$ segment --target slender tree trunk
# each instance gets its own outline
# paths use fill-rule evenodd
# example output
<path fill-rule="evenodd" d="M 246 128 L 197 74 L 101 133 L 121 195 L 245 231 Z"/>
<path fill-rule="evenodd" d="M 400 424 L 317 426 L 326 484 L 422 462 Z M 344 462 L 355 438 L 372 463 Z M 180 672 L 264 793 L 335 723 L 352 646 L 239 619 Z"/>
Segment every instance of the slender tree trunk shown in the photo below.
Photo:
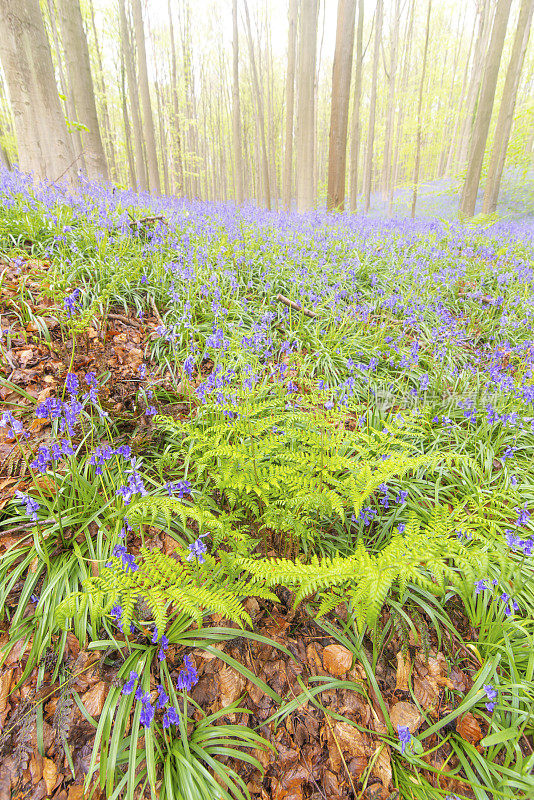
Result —
<path fill-rule="evenodd" d="M 193 72 L 192 68 L 190 18 L 190 11 L 189 0 L 186 1 L 185 8 L 185 16 L 182 34 L 183 61 L 187 115 L 187 184 L 187 193 L 189 197 L 195 197 L 200 195 L 200 180 L 198 172 L 198 122 L 196 110 L 196 102 Z"/>
<path fill-rule="evenodd" d="M 391 48 L 391 59 L 389 79 L 388 104 L 386 122 L 384 152 L 384 159 L 382 175 L 382 193 L 384 200 L 388 197 L 391 180 L 391 170 L 392 152 L 394 132 L 394 118 L 396 98 L 395 93 L 397 66 L 400 17 L 400 0 L 395 0 L 393 28 Z"/>
<path fill-rule="evenodd" d="M 171 0 L 168 0 L 169 31 L 171 51 L 171 78 L 172 100 L 171 133 L 171 141 L 173 168 L 173 190 L 182 196 L 184 191 L 180 121 L 180 111 L 178 87 L 177 72 L 177 64 L 173 22 L 172 15 Z"/>
<path fill-rule="evenodd" d="M 128 84 L 132 120 L 137 181 L 138 190 L 146 191 L 148 187 L 145 158 L 144 157 L 143 142 L 137 83 L 132 47 L 126 11 L 126 0 L 119 0 L 119 5 L 121 40 L 121 44 Z"/>
<path fill-rule="evenodd" d="M 424 85 L 426 76 L 426 69 L 429 37 L 431 9 L 431 0 L 428 0 L 425 39 L 421 80 L 418 100 L 417 121 L 417 138 L 414 173 L 414 183 L 412 200 L 411 215 L 412 219 L 415 219 L 415 214 L 419 176 L 422 135 L 422 105 Z"/>
<path fill-rule="evenodd" d="M 88 47 L 80 8 L 79 0 L 58 0 L 60 15 L 60 20 L 69 84 L 74 96 L 77 121 L 87 128 L 82 134 L 82 141 L 87 174 L 90 179 L 107 180 L 108 176 L 106 161 L 100 131 L 96 107 L 90 64 Z"/>
<path fill-rule="evenodd" d="M 465 112 L 456 160 L 458 167 L 463 167 L 467 159 L 482 79 L 484 71 L 484 66 L 494 13 L 495 0 L 479 0 L 479 24 L 468 92 Z"/>
<path fill-rule="evenodd" d="M 269 172 L 269 167 L 266 144 L 263 93 L 260 89 L 259 81 L 254 51 L 248 6 L 247 0 L 243 0 L 245 13 L 247 36 L 251 65 L 254 89 L 256 96 L 256 102 L 258 118 L 258 123 L 260 136 L 263 185 L 265 204 L 269 211 L 271 208 L 271 198 Z"/>
<path fill-rule="evenodd" d="M 369 212 L 372 181 L 373 152 L 376 110 L 377 86 L 380 47 L 382 31 L 383 9 L 383 0 L 377 0 L 373 63 L 370 105 L 369 122 L 367 142 L 364 166 L 363 184 L 365 213 Z"/>
<path fill-rule="evenodd" d="M 56 10 L 54 0 L 48 0 L 47 4 L 48 8 L 50 27 L 54 47 L 56 55 L 59 80 L 61 92 L 64 98 L 65 110 L 69 123 L 74 122 L 76 118 L 76 113 L 74 103 L 73 94 L 67 83 L 63 65 L 62 50 L 58 30 L 58 23 Z M 81 173 L 86 174 L 86 169 L 80 131 L 75 127 L 71 127 L 69 131 L 77 168 Z"/>
<path fill-rule="evenodd" d="M 49 43 L 46 34 L 38 0 L 27 0 L 23 5 L 17 0 L 0 0 L 0 58 L 6 79 L 16 130 L 20 167 L 23 171 L 33 173 L 35 178 L 54 182 L 59 181 L 75 184 L 77 176 L 74 156 L 58 94 Z"/>
<path fill-rule="evenodd" d="M 297 166 L 297 207 L 300 212 L 313 208 L 315 195 L 314 172 L 315 137 L 314 133 L 315 115 L 314 90 L 316 61 L 318 0 L 301 0 L 300 7 L 298 57 L 298 102 L 296 140 Z"/>
<path fill-rule="evenodd" d="M 135 163 L 131 143 L 130 123 L 128 115 L 124 58 L 124 53 L 121 47 L 121 78 L 122 100 L 122 110 L 125 135 L 125 143 L 127 155 L 130 179 L 130 185 L 134 188 L 138 185 L 135 168 Z"/>
<path fill-rule="evenodd" d="M 287 71 L 285 94 L 285 137 L 282 188 L 282 202 L 285 209 L 289 210 L 291 204 L 293 161 L 293 130 L 294 108 L 295 77 L 296 45 L 298 5 L 298 0 L 289 0 Z"/>
<path fill-rule="evenodd" d="M 360 146 L 361 130 L 361 121 L 360 109 L 362 82 L 363 40 L 364 0 L 358 0 L 358 16 L 356 40 L 356 56 L 355 77 L 354 96 L 352 118 L 351 147 L 349 175 L 350 179 L 350 210 L 354 213 L 357 209 L 358 183 L 358 167 Z"/>
<path fill-rule="evenodd" d="M 349 97 L 350 93 L 356 5 L 356 0 L 338 0 L 337 26 L 332 78 L 332 90 L 329 147 L 327 203 L 327 210 L 344 210 L 345 194 L 347 134 Z"/>
<path fill-rule="evenodd" d="M 462 216 L 469 217 L 474 215 L 484 155 L 493 106 L 498 75 L 510 9 L 511 0 L 498 0 L 486 61 L 470 148 L 467 171 L 460 204 L 460 212 Z"/>
<path fill-rule="evenodd" d="M 233 38 L 232 42 L 233 46 L 233 55 L 232 114 L 233 146 L 234 158 L 234 176 L 235 200 L 238 205 L 243 204 L 243 160 L 242 147 L 241 124 L 240 90 L 239 85 L 239 50 L 238 27 L 237 0 L 233 0 L 232 5 Z"/>
<path fill-rule="evenodd" d="M 116 175 L 117 170 L 113 134 L 113 130 L 111 125 L 107 97 L 107 91 L 103 67 L 102 57 L 95 20 L 93 0 L 89 3 L 91 24 L 97 59 L 98 67 L 97 79 L 98 89 L 101 99 L 103 126 L 105 133 L 105 141 L 108 151 L 108 161 L 112 175 Z"/>
<path fill-rule="evenodd" d="M 446 164 L 444 170 L 446 175 L 450 175 L 453 167 L 454 158 L 457 148 L 458 136 L 460 127 L 461 117 L 459 110 L 463 108 L 465 102 L 470 60 L 473 46 L 475 29 L 473 28 L 471 35 L 464 73 L 458 103 L 458 113 L 456 113 L 456 120 L 452 137 L 448 145 L 448 151 Z M 451 89 L 451 99 L 450 104 L 452 112 L 453 107 L 452 102 L 452 86 Z"/>
<path fill-rule="evenodd" d="M 402 75 L 400 95 L 403 99 L 400 105 L 396 128 L 395 143 L 393 154 L 392 175 L 389 188 L 388 199 L 388 212 L 392 215 L 394 198 L 394 193 L 398 180 L 399 158 L 402 140 L 405 110 L 407 103 L 407 95 L 409 83 L 411 52 L 413 36 L 415 4 L 415 0 L 411 0 L 410 9 L 407 22 L 407 28 L 405 38 L 404 62 Z"/>
<path fill-rule="evenodd" d="M 140 0 L 132 0 L 132 4 L 134 27 L 137 55 L 138 74 L 142 111 L 144 136 L 146 148 L 149 188 L 150 192 L 159 194 L 161 190 L 157 157 L 154 125 L 148 78 L 144 29 L 142 12 Z"/>
<path fill-rule="evenodd" d="M 483 202 L 483 213 L 490 214 L 496 211 L 499 192 L 509 139 L 513 121 L 513 117 L 524 58 L 528 42 L 534 6 L 534 0 L 522 0 L 517 27 L 514 39 L 510 60 L 507 71 L 499 113 L 496 125 Z"/>

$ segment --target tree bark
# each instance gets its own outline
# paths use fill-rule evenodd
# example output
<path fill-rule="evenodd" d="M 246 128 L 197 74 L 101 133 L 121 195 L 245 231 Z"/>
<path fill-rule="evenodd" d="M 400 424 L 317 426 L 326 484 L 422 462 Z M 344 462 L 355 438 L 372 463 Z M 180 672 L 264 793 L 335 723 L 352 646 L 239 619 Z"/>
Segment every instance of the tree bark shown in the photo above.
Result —
<path fill-rule="evenodd" d="M 338 0 L 337 26 L 332 78 L 332 89 L 329 148 L 327 202 L 327 210 L 344 211 L 346 170 L 346 157 L 348 114 L 354 40 L 354 30 L 356 6 L 356 0 Z"/>
<path fill-rule="evenodd" d="M 300 212 L 313 208 L 315 194 L 314 173 L 315 129 L 314 131 L 315 115 L 314 91 L 317 39 L 317 24 L 318 0 L 301 0 L 299 28 L 298 63 L 298 102 L 296 140 L 297 168 L 297 207 Z"/>
<path fill-rule="evenodd" d="M 510 9 L 511 0 L 498 0 L 486 61 L 480 92 L 479 102 L 472 135 L 466 176 L 463 188 L 460 205 L 461 216 L 470 217 L 474 216 L 484 154 L 493 107 L 498 75 Z"/>
<path fill-rule="evenodd" d="M 285 209 L 289 210 L 291 204 L 293 161 L 293 132 L 294 110 L 295 76 L 296 48 L 297 19 L 298 11 L 298 0 L 290 0 L 288 18 L 288 40 L 287 71 L 285 93 L 285 135 L 282 190 L 282 202 Z"/>
<path fill-rule="evenodd" d="M 395 96 L 398 50 L 400 15 L 400 0 L 395 0 L 393 30 L 391 48 L 391 59 L 389 77 L 388 102 L 385 133 L 384 158 L 382 176 L 382 194 L 384 199 L 387 198 L 391 181 L 391 170 L 392 152 L 394 132 L 394 118 L 396 98 Z"/>
<path fill-rule="evenodd" d="M 411 213 L 411 218 L 415 219 L 415 213 L 417 197 L 417 191 L 419 178 L 420 160 L 422 137 L 422 105 L 424 85 L 425 80 L 430 26 L 431 4 L 431 0 L 428 0 L 426 27 L 424 50 L 421 80 L 418 100 L 417 121 L 418 126 L 417 131 L 417 138 L 414 173 L 414 182 Z"/>
<path fill-rule="evenodd" d="M 134 156 L 132 150 L 131 141 L 130 124 L 128 116 L 126 86 L 125 76 L 124 53 L 121 47 L 121 71 L 122 107 L 123 120 L 125 136 L 125 141 L 130 179 L 130 185 L 134 188 L 138 185 L 135 168 Z"/>
<path fill-rule="evenodd" d="M 60 89 L 64 99 L 64 106 L 68 123 L 76 121 L 76 113 L 72 91 L 69 87 L 66 79 L 63 65 L 62 50 L 59 36 L 57 15 L 54 0 L 47 0 L 50 27 L 54 49 L 55 49 Z M 76 127 L 71 126 L 69 131 L 74 155 L 76 159 L 76 166 L 78 171 L 87 175 L 80 132 Z"/>
<path fill-rule="evenodd" d="M 263 93 L 260 89 L 259 81 L 254 51 L 248 6 L 247 0 L 244 0 L 244 4 L 248 44 L 251 64 L 254 90 L 256 95 L 256 103 L 258 118 L 258 123 L 260 136 L 263 186 L 265 204 L 267 209 L 271 210 L 271 199 L 270 186 L 269 167 L 266 144 Z"/>
<path fill-rule="evenodd" d="M 143 141 L 136 75 L 126 9 L 126 0 L 119 0 L 119 8 L 121 39 L 121 46 L 127 78 L 131 111 L 133 132 L 137 185 L 139 191 L 146 191 L 148 187 L 145 158 L 144 159 Z"/>
<path fill-rule="evenodd" d="M 525 53 L 527 47 L 534 8 L 534 0 L 522 0 L 511 56 L 507 71 L 499 113 L 496 125 L 483 202 L 483 213 L 490 214 L 496 211 L 499 192 L 509 139 L 511 131 L 517 95 Z"/>
<path fill-rule="evenodd" d="M 177 64 L 173 22 L 172 15 L 171 0 L 168 0 L 169 31 L 171 51 L 171 82 L 172 96 L 171 139 L 173 170 L 173 191 L 175 191 L 182 196 L 184 191 L 183 180 L 182 148 L 181 139 L 179 97 L 177 75 Z"/>
<path fill-rule="evenodd" d="M 361 131 L 360 112 L 362 81 L 363 41 L 364 0 L 358 0 L 358 17 L 356 41 L 356 55 L 355 78 L 354 95 L 352 119 L 351 145 L 349 174 L 350 180 L 350 210 L 354 213 L 357 209 L 358 183 L 359 171 L 358 173 Z"/>
<path fill-rule="evenodd" d="M 77 174 L 74 156 L 56 86 L 50 47 L 46 34 L 38 0 L 28 0 L 22 5 L 19 0 L 0 0 L 0 60 L 4 70 L 14 118 L 21 171 L 33 173 L 35 178 L 55 182 L 61 181 L 72 185 L 76 182 Z"/>
<path fill-rule="evenodd" d="M 132 5 L 135 37 L 137 52 L 137 60 L 144 135 L 147 159 L 149 192 L 160 194 L 160 182 L 156 147 L 155 132 L 148 78 L 143 18 L 140 0 L 132 0 Z"/>
<path fill-rule="evenodd" d="M 232 121 L 233 139 L 235 200 L 238 205 L 242 204 L 243 200 L 243 157 L 242 150 L 241 117 L 239 75 L 239 50 L 238 27 L 237 0 L 233 0 L 232 5 L 232 12 L 233 34 L 232 44 L 233 48 L 233 57 L 232 66 L 233 70 L 232 97 Z"/>
<path fill-rule="evenodd" d="M 79 0 L 58 0 L 60 21 L 69 85 L 73 93 L 77 121 L 87 128 L 81 135 L 87 174 L 90 179 L 101 180 L 108 180 L 108 173 L 97 114 L 87 41 L 84 29 Z"/>
<path fill-rule="evenodd" d="M 365 214 L 369 211 L 372 180 L 374 137 L 376 111 L 377 81 L 379 61 L 379 56 L 382 30 L 383 10 L 383 0 L 377 0 L 373 62 L 369 122 L 365 159 L 363 181 L 364 203 Z"/>
<path fill-rule="evenodd" d="M 103 128 L 105 132 L 105 144 L 107 144 L 108 154 L 108 160 L 111 176 L 116 175 L 117 169 L 112 126 L 110 122 L 106 83 L 104 73 L 101 51 L 95 22 L 94 7 L 93 0 L 89 3 L 91 24 L 93 35 L 98 66 L 97 79 L 97 90 L 100 94 L 101 100 L 103 123 Z"/>
<path fill-rule="evenodd" d="M 392 215 L 394 199 L 394 193 L 398 178 L 399 160 L 399 156 L 402 140 L 405 111 L 407 103 L 406 99 L 409 82 L 411 52 L 413 36 L 415 4 L 415 0 L 411 0 L 410 10 L 408 16 L 405 39 L 404 60 L 400 91 L 400 96 L 404 98 L 400 106 L 397 122 L 393 155 L 392 172 L 388 195 L 388 213 Z"/>

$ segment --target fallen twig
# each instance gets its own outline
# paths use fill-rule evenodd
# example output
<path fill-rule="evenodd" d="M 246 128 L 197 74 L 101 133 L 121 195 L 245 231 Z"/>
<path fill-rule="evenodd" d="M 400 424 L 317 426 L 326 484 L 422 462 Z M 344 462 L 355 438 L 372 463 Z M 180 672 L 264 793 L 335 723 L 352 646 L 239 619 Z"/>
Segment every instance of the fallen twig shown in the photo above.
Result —
<path fill-rule="evenodd" d="M 283 295 L 277 293 L 276 300 L 293 309 L 297 311 L 301 311 L 305 315 L 312 318 L 316 319 L 320 316 L 310 310 L 303 307 L 296 302 L 291 300 Z"/>

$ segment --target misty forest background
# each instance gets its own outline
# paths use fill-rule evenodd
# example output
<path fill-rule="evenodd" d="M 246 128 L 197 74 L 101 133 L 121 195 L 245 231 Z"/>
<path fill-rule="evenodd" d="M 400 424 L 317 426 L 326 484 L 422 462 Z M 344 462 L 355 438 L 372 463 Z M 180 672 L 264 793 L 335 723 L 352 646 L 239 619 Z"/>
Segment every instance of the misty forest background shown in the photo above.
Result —
<path fill-rule="evenodd" d="M 297 207 L 299 211 L 323 207 L 383 213 L 434 214 L 530 214 L 534 206 L 532 167 L 534 152 L 534 48 L 529 33 L 534 5 L 533 0 L 324 0 L 237 0 L 221 2 L 178 0 L 29 0 L 0 2 L 0 161 L 49 181 L 110 180 L 120 187 L 214 201 L 254 202 L 271 209 Z"/>

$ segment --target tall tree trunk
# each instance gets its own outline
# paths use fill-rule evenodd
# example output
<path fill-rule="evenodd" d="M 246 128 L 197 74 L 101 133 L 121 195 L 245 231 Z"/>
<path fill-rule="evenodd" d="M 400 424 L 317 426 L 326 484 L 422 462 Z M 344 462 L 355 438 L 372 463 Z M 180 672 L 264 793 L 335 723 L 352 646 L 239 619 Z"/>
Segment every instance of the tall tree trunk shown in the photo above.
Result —
<path fill-rule="evenodd" d="M 355 75 L 354 96 L 352 118 L 351 144 L 349 173 L 350 183 L 350 210 L 354 213 L 357 209 L 358 183 L 359 171 L 358 173 L 361 130 L 361 118 L 360 111 L 362 80 L 363 46 L 364 0 L 358 0 L 358 16 L 356 40 L 356 58 Z"/>
<path fill-rule="evenodd" d="M 178 195 L 183 195 L 184 190 L 183 181 L 183 173 L 179 100 L 177 73 L 177 64 L 173 22 L 172 15 L 171 0 L 168 0 L 169 31 L 171 51 L 171 83 L 172 95 L 171 140 L 173 168 L 173 191 L 177 191 Z"/>
<path fill-rule="evenodd" d="M 369 212 L 372 181 L 373 152 L 376 110 L 377 83 L 380 47 L 382 31 L 383 11 L 383 0 L 377 0 L 375 30 L 374 48 L 371 91 L 369 121 L 363 180 L 364 204 L 365 213 Z"/>
<path fill-rule="evenodd" d="M 486 61 L 477 110 L 470 147 L 467 170 L 460 203 L 460 214 L 466 217 L 470 217 L 474 215 L 485 149 L 493 107 L 497 81 L 509 14 L 510 10 L 511 0 L 498 0 Z"/>
<path fill-rule="evenodd" d="M 260 89 L 250 23 L 250 19 L 247 0 L 243 0 L 244 4 L 248 45 L 250 57 L 254 89 L 256 96 L 256 102 L 258 118 L 258 124 L 260 136 L 263 186 L 265 204 L 267 209 L 271 210 L 271 199 L 270 186 L 269 167 L 266 144 L 263 93 Z"/>
<path fill-rule="evenodd" d="M 346 154 L 349 98 L 350 92 L 356 4 L 356 0 L 338 0 L 336 41 L 332 77 L 332 90 L 329 147 L 327 205 L 327 210 L 344 210 L 346 170 Z"/>
<path fill-rule="evenodd" d="M 386 122 L 384 152 L 384 158 L 382 176 L 382 190 L 383 198 L 387 199 L 391 180 L 391 165 L 394 130 L 394 117 L 396 100 L 395 93 L 397 66 L 400 17 L 400 0 L 395 0 L 393 28 L 391 47 L 391 58 L 389 78 L 388 104 Z"/>
<path fill-rule="evenodd" d="M 132 4 L 134 27 L 137 55 L 138 74 L 141 100 L 144 136 L 146 149 L 148 173 L 149 192 L 160 194 L 160 182 L 156 146 L 154 125 L 148 78 L 143 18 L 140 0 L 132 0 Z"/>
<path fill-rule="evenodd" d="M 425 39 L 423 61 L 418 103 L 417 118 L 417 138 L 414 173 L 414 182 L 411 213 L 412 220 L 415 218 L 415 214 L 419 176 L 422 135 L 422 105 L 424 86 L 426 75 L 426 68 L 430 27 L 431 5 L 431 0 L 428 0 Z"/>
<path fill-rule="evenodd" d="M 456 112 L 456 121 L 453 134 L 448 144 L 448 151 L 446 164 L 444 168 L 445 174 L 449 175 L 452 169 L 457 146 L 458 137 L 460 126 L 461 114 Z M 475 29 L 473 28 L 471 35 L 461 89 L 459 94 L 458 109 L 460 109 L 464 106 L 466 95 L 468 72 L 469 74 L 469 65 L 473 46 Z M 451 86 L 451 93 L 450 108 L 453 109 L 452 88 Z M 463 26 L 461 26 L 460 31 L 462 30 Z"/>
<path fill-rule="evenodd" d="M 494 0 L 479 0 L 479 23 L 467 99 L 465 112 L 456 160 L 458 167 L 463 167 L 467 159 L 482 79 L 484 71 L 484 66 L 494 14 Z"/>
<path fill-rule="evenodd" d="M 496 125 L 483 202 L 483 213 L 490 214 L 496 211 L 500 186 L 512 124 L 517 95 L 525 53 L 527 47 L 534 8 L 534 0 L 522 0 L 511 56 L 507 71 L 499 113 Z"/>
<path fill-rule="evenodd" d="M 408 16 L 405 38 L 404 59 L 400 91 L 400 95 L 403 99 L 400 105 L 395 136 L 395 144 L 393 154 L 392 173 L 389 187 L 388 198 L 388 213 L 392 215 L 394 199 L 394 192 L 398 180 L 399 158 L 402 141 L 403 129 L 407 94 L 409 82 L 411 55 L 413 36 L 415 4 L 415 0 L 411 0 L 410 10 Z"/>
<path fill-rule="evenodd" d="M 232 39 L 233 52 L 232 73 L 233 77 L 232 90 L 232 121 L 233 139 L 235 200 L 238 205 L 242 204 L 243 200 L 243 164 L 241 122 L 240 92 L 239 83 L 239 50 L 238 27 L 237 0 L 233 0 L 232 5 L 233 40 Z"/>
<path fill-rule="evenodd" d="M 77 174 L 73 152 L 58 94 L 49 43 L 46 34 L 38 0 L 28 0 L 22 5 L 19 0 L 0 0 L 0 60 L 4 70 L 14 118 L 18 148 L 20 169 L 33 173 L 35 178 L 54 182 L 60 180 L 72 184 L 76 182 Z"/>
<path fill-rule="evenodd" d="M 135 163 L 131 143 L 130 124 L 128 115 L 126 85 L 125 76 L 124 53 L 121 47 L 121 78 L 122 100 L 122 110 L 125 135 L 125 143 L 127 155 L 130 179 L 130 185 L 134 188 L 138 185 L 135 168 Z"/>
<path fill-rule="evenodd" d="M 96 27 L 93 0 L 89 3 L 91 24 L 98 66 L 97 81 L 97 89 L 100 94 L 101 100 L 103 122 L 103 126 L 105 133 L 105 144 L 107 144 L 108 156 L 108 160 L 111 174 L 115 175 L 117 171 L 113 134 L 113 130 L 110 121 L 106 83 L 105 79 L 100 45 Z"/>
<path fill-rule="evenodd" d="M 127 78 L 131 111 L 133 132 L 137 184 L 139 191 L 146 191 L 148 187 L 145 158 L 144 154 L 138 91 L 134 60 L 126 10 L 126 0 L 119 0 L 119 6 L 121 41 L 121 46 Z"/>
<path fill-rule="evenodd" d="M 50 27 L 54 47 L 56 55 L 59 80 L 61 92 L 64 98 L 65 110 L 68 121 L 73 123 L 76 118 L 76 113 L 72 90 L 68 85 L 66 79 L 63 65 L 62 50 L 59 37 L 57 15 L 54 0 L 48 0 L 48 8 Z M 81 173 L 86 174 L 86 168 L 80 132 L 77 127 L 71 126 L 69 131 L 77 168 Z"/>
<path fill-rule="evenodd" d="M 192 71 L 191 18 L 189 0 L 186 1 L 185 8 L 185 18 L 182 33 L 183 65 L 187 114 L 187 143 L 186 192 L 189 197 L 195 197 L 200 195 L 200 181 L 198 173 L 198 122 L 196 110 L 196 102 L 193 69 Z"/>
<path fill-rule="evenodd" d="M 73 92 L 77 121 L 87 129 L 82 132 L 82 142 L 87 173 L 89 179 L 108 180 L 108 174 L 97 114 L 87 41 L 84 29 L 79 0 L 58 0 L 60 21 L 69 85 Z"/>
<path fill-rule="evenodd" d="M 296 142 L 297 166 L 297 207 L 300 212 L 313 208 L 315 195 L 314 170 L 315 133 L 314 129 L 315 117 L 314 101 L 315 95 L 314 89 L 316 60 L 318 0 L 301 0 L 300 9 L 298 54 L 298 100 Z"/>
<path fill-rule="evenodd" d="M 296 48 L 298 0 L 289 0 L 288 27 L 287 73 L 285 91 L 285 135 L 282 189 L 282 202 L 285 209 L 289 210 L 291 204 L 293 161 L 293 135 L 295 76 Z"/>

